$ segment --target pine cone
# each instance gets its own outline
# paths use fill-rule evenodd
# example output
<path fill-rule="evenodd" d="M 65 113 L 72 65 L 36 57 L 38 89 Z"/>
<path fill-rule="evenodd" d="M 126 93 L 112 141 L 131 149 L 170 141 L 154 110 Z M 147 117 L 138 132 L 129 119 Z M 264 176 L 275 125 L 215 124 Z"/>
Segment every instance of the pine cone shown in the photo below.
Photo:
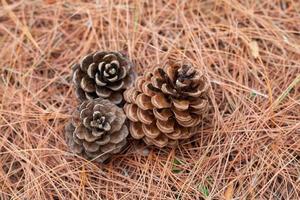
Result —
<path fill-rule="evenodd" d="M 126 56 L 118 52 L 97 52 L 88 55 L 83 58 L 80 63 L 73 66 L 73 82 L 75 86 L 77 96 L 81 102 L 88 99 L 94 99 L 98 97 L 108 99 L 115 104 L 121 107 L 123 102 L 123 91 L 133 85 L 134 80 L 136 76 L 134 71 L 133 66 Z"/>
<path fill-rule="evenodd" d="M 117 106 L 106 99 L 102 99 L 98 98 L 98 99 L 84 101 L 73 114 L 72 119 L 66 127 L 66 137 L 67 143 L 72 151 L 88 159 L 94 159 L 99 162 L 102 163 L 113 155 L 119 153 L 127 143 L 128 129 L 125 124 L 126 116 L 122 109 Z"/>
<path fill-rule="evenodd" d="M 159 147 L 172 146 L 176 145 L 180 139 L 185 139 L 189 138 L 197 132 L 201 126 L 201 122 L 208 110 L 209 102 L 208 93 L 209 87 L 207 79 L 201 71 L 197 70 L 190 64 L 182 64 L 176 63 L 174 64 L 167 64 L 163 67 L 157 67 L 152 71 L 147 71 L 144 75 L 137 78 L 135 85 L 124 92 L 124 99 L 127 102 L 124 107 L 125 112 L 130 121 L 130 132 L 133 138 L 138 139 L 143 139 L 148 145 L 154 145 Z"/>

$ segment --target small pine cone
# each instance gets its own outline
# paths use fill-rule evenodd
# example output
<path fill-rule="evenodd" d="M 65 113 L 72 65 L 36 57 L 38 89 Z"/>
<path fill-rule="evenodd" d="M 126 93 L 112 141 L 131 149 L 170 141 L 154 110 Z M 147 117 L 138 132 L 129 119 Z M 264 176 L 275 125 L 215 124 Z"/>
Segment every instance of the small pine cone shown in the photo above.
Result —
<path fill-rule="evenodd" d="M 162 67 L 157 67 L 152 71 L 147 71 L 144 75 L 137 78 L 135 85 L 124 92 L 124 99 L 127 102 L 124 107 L 125 112 L 130 121 L 130 132 L 133 138 L 138 139 L 143 139 L 148 145 L 154 145 L 159 147 L 172 146 L 176 145 L 180 139 L 188 139 L 198 131 L 203 119 L 208 111 L 209 101 L 208 95 L 209 87 L 208 81 L 205 75 L 200 71 L 195 69 L 191 64 L 170 63 Z"/>
<path fill-rule="evenodd" d="M 72 151 L 88 159 L 94 159 L 98 162 L 102 163 L 113 155 L 119 153 L 127 143 L 128 129 L 125 124 L 126 116 L 123 110 L 108 100 L 99 98 L 97 99 L 84 101 L 74 113 L 71 120 L 66 127 L 66 137 L 67 143 Z"/>
<path fill-rule="evenodd" d="M 88 99 L 103 98 L 108 99 L 115 104 L 121 107 L 124 102 L 123 99 L 123 94 L 124 90 L 132 86 L 134 82 L 136 75 L 133 69 L 133 66 L 126 56 L 121 53 L 117 52 L 97 52 L 88 55 L 83 58 L 80 63 L 73 66 L 73 74 L 72 76 L 74 85 L 75 85 L 77 96 L 81 102 Z"/>

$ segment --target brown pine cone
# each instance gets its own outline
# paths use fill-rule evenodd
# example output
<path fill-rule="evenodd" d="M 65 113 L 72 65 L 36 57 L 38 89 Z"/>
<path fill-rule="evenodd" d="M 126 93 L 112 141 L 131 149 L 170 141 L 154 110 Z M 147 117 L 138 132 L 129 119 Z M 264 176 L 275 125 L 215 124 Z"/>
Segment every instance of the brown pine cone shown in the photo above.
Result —
<path fill-rule="evenodd" d="M 133 138 L 138 139 L 143 139 L 148 145 L 154 145 L 159 147 L 172 146 L 176 145 L 180 139 L 185 139 L 189 138 L 197 132 L 201 126 L 201 123 L 207 112 L 209 104 L 209 100 L 208 96 L 209 86 L 206 76 L 200 71 L 194 68 L 191 64 L 170 63 L 160 67 L 156 67 L 153 71 L 149 71 L 136 79 L 135 86 L 128 89 L 124 92 L 124 99 L 127 102 L 124 107 L 125 112 L 130 121 L 130 132 Z"/>
<path fill-rule="evenodd" d="M 113 155 L 119 153 L 127 143 L 128 129 L 125 124 L 126 116 L 122 109 L 117 106 L 106 99 L 97 98 L 97 99 L 84 101 L 73 114 L 72 119 L 66 127 L 66 139 L 68 145 L 72 151 L 88 159 L 94 159 L 98 162 L 102 163 Z"/>
<path fill-rule="evenodd" d="M 133 66 L 126 56 L 121 53 L 117 52 L 97 52 L 88 55 L 83 58 L 80 63 L 73 66 L 73 82 L 75 86 L 77 96 L 81 102 L 88 99 L 94 99 L 98 97 L 108 99 L 115 104 L 122 107 L 123 99 L 123 94 L 124 90 L 132 86 L 134 82 L 136 75 L 133 69 Z"/>

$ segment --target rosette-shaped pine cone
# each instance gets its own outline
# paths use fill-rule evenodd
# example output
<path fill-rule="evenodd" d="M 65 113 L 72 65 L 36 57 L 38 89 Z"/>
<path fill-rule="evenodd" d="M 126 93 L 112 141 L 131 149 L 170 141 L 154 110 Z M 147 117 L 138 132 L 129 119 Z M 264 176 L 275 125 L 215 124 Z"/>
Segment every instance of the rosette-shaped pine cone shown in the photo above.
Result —
<path fill-rule="evenodd" d="M 108 100 L 99 98 L 97 99 L 84 101 L 73 114 L 72 119 L 66 127 L 66 139 L 68 145 L 72 151 L 88 159 L 94 159 L 99 162 L 102 163 L 113 155 L 119 153 L 127 143 L 128 129 L 125 124 L 126 116 L 123 110 Z"/>
<path fill-rule="evenodd" d="M 76 90 L 76 94 L 80 101 L 83 101 L 87 99 L 103 98 L 108 99 L 115 104 L 121 107 L 124 102 L 123 99 L 123 91 L 133 85 L 136 75 L 133 69 L 133 66 L 126 56 L 121 53 L 117 52 L 97 52 L 88 55 L 83 58 L 80 63 L 73 66 L 73 73 L 72 77 Z"/>
<path fill-rule="evenodd" d="M 135 83 L 135 86 L 130 88 L 124 92 L 124 99 L 127 102 L 124 107 L 125 112 L 130 121 L 130 132 L 133 138 L 138 139 L 142 139 L 148 144 L 160 147 L 173 146 L 177 144 L 179 140 L 189 138 L 198 131 L 202 121 L 208 111 L 209 101 L 208 95 L 209 87 L 206 76 L 200 71 L 194 68 L 191 64 L 170 63 L 160 67 L 156 67 L 154 70 L 146 72 L 143 76 L 138 77 Z"/>

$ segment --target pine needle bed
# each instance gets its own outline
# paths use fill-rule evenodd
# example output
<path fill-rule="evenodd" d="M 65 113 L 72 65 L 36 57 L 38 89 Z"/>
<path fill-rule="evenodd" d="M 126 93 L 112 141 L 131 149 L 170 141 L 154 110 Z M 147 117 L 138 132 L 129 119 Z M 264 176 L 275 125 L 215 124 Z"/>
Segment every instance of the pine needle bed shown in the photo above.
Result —
<path fill-rule="evenodd" d="M 137 0 L 117 1 L 58 1 L 54 0 L 26 1 L 14 1 L 1 0 L 0 12 L 0 199 L 154 199 L 300 199 L 300 15 L 300 1 L 248 1 L 226 0 L 222 1 L 176 0 L 141 1 Z M 142 144 L 131 142 L 125 153 L 114 158 L 109 164 L 101 165 L 86 160 L 73 154 L 68 150 L 64 136 L 64 127 L 77 103 L 70 79 L 71 67 L 84 55 L 95 50 L 124 50 L 137 67 L 139 73 L 169 58 L 186 59 L 196 64 L 207 73 L 213 89 L 213 106 L 215 110 L 210 126 L 206 126 L 190 140 L 182 143 L 177 149 L 166 148 L 161 150 L 150 148 L 145 148 Z"/>

